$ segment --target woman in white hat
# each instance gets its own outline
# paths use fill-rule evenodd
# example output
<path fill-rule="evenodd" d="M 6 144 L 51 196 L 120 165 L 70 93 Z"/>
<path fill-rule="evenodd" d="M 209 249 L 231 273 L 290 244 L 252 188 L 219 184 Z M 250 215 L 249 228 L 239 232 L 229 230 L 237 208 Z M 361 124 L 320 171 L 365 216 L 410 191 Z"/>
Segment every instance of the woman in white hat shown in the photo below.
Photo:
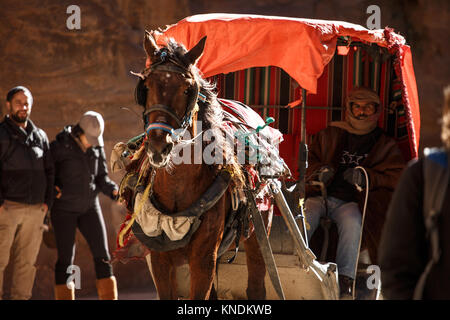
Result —
<path fill-rule="evenodd" d="M 75 251 L 75 236 L 77 227 L 88 243 L 93 255 L 97 280 L 96 282 L 99 299 L 108 300 L 117 300 L 117 286 L 110 261 L 110 255 L 108 249 L 105 225 L 97 193 L 102 192 L 113 199 L 117 199 L 118 191 L 117 185 L 109 179 L 103 147 L 103 138 L 104 122 L 102 117 L 98 112 L 88 111 L 81 118 L 78 124 L 66 126 L 51 144 L 51 149 L 55 165 L 55 186 L 57 193 L 51 215 L 51 219 L 55 234 L 58 258 L 55 268 L 55 299 L 60 300 L 75 299 L 75 290 L 73 282 L 68 281 L 69 274 L 67 268 L 73 264 Z"/>

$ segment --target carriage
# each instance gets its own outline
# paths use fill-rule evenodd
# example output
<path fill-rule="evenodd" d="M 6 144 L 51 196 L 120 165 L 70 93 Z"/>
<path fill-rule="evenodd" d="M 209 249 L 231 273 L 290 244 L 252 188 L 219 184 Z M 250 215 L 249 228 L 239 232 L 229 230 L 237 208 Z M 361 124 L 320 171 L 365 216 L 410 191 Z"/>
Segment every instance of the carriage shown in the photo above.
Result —
<path fill-rule="evenodd" d="M 388 28 L 381 30 L 368 30 L 360 26 L 344 22 L 267 16 L 223 14 L 206 14 L 188 17 L 164 30 L 152 32 L 155 43 L 164 44 L 169 37 L 182 44 L 189 50 L 196 48 L 206 35 L 203 52 L 197 63 L 200 73 L 216 85 L 217 97 L 237 101 L 249 106 L 264 119 L 269 119 L 264 126 L 275 120 L 271 126 L 281 132 L 283 142 L 278 145 L 280 156 L 290 170 L 290 176 L 279 183 L 273 178 L 268 185 L 276 204 L 269 241 L 258 239 L 258 243 L 266 247 L 264 261 L 269 272 L 265 275 L 266 299 L 339 299 L 336 266 L 331 260 L 333 256 L 332 241 L 328 240 L 333 230 L 324 223 L 322 245 L 317 249 L 310 248 L 305 236 L 305 225 L 301 203 L 305 194 L 285 192 L 289 190 L 304 190 L 308 145 L 312 135 L 327 126 L 329 122 L 344 119 L 344 99 L 351 89 L 358 86 L 370 87 L 379 94 L 383 111 L 378 125 L 395 139 L 406 161 L 418 156 L 420 123 L 418 99 L 410 47 L 406 45 L 405 39 Z M 222 251 L 216 267 L 214 286 L 219 299 L 246 299 L 245 286 L 246 260 L 244 250 Z M 379 295 L 379 281 L 369 288 L 367 284 L 370 271 L 375 270 L 367 256 L 367 251 L 361 246 L 356 283 L 356 299 L 376 299 Z M 189 298 L 190 270 L 186 262 L 175 269 L 178 298 Z M 152 275 L 150 255 L 146 255 Z"/>

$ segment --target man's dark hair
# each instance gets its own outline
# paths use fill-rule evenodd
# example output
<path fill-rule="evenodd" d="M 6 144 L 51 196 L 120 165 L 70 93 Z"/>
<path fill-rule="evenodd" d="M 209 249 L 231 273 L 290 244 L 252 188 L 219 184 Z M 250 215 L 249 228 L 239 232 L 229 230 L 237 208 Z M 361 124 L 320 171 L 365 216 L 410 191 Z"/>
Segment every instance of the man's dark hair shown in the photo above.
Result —
<path fill-rule="evenodd" d="M 31 99 L 30 104 L 31 106 L 33 103 L 33 98 L 31 93 L 30 90 L 23 86 L 17 86 L 13 88 L 7 93 L 6 100 L 6 101 L 11 102 L 12 99 L 15 94 L 19 92 L 23 92 L 28 95 Z"/>

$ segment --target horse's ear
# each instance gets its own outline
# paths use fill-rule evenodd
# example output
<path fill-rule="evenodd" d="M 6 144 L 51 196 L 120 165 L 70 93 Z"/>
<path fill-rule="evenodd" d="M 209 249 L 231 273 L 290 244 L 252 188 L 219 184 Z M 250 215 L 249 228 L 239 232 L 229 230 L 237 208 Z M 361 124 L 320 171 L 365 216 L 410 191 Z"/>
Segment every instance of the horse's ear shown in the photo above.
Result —
<path fill-rule="evenodd" d="M 153 36 L 150 31 L 145 30 L 144 44 L 144 48 L 146 52 L 148 57 L 151 59 L 155 56 L 154 53 L 156 51 L 159 49 Z"/>
<path fill-rule="evenodd" d="M 195 64 L 202 54 L 204 49 L 207 37 L 208 36 L 204 36 L 190 51 L 185 54 L 185 56 L 189 62 L 193 65 Z"/>

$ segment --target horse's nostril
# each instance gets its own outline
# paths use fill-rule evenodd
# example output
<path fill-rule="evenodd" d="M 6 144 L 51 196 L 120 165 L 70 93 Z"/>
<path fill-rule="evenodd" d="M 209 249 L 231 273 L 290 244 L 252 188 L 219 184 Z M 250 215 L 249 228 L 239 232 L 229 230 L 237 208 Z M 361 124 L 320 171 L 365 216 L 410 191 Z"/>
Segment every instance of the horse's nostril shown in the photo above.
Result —
<path fill-rule="evenodd" d="M 154 141 L 156 142 L 146 144 L 147 152 L 151 158 L 153 163 L 157 164 L 161 164 L 167 157 L 171 151 L 173 147 L 172 143 L 166 144 L 168 143 L 162 143 L 158 141 Z"/>

